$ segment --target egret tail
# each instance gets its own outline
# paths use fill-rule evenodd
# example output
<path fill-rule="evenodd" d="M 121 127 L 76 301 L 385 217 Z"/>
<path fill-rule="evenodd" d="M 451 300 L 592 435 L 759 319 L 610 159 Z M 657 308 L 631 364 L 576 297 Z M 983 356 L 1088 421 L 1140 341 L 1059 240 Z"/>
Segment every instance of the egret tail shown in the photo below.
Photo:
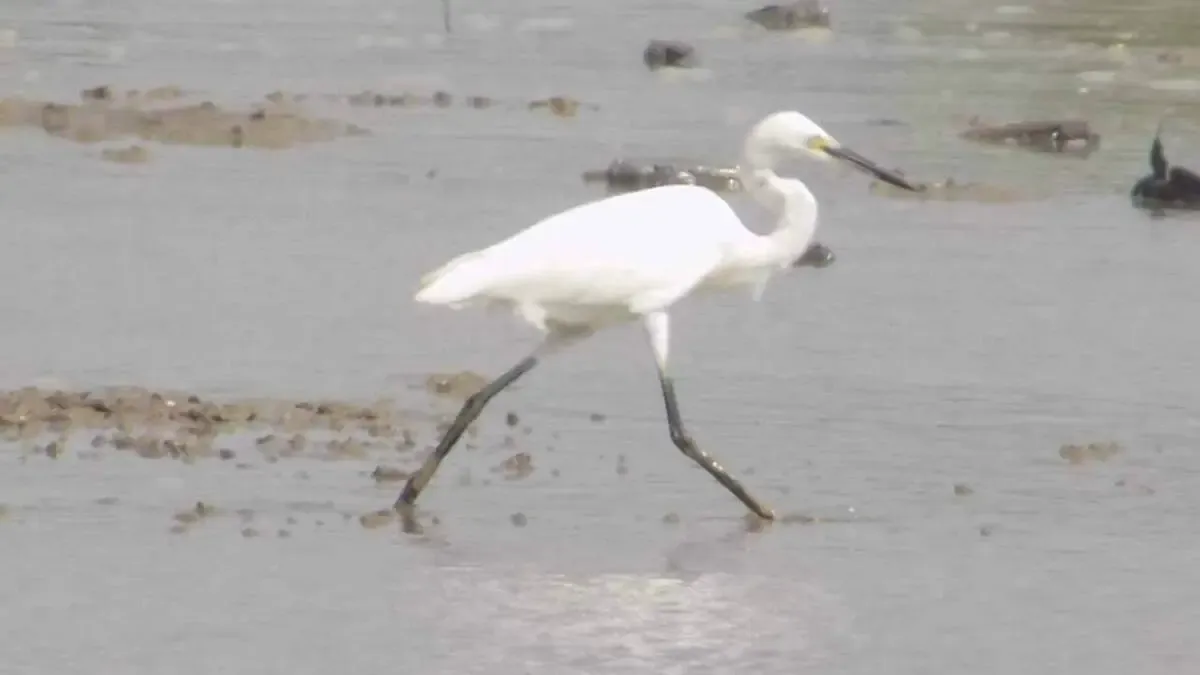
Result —
<path fill-rule="evenodd" d="M 430 304 L 455 305 L 470 299 L 484 289 L 490 278 L 488 266 L 483 263 L 483 257 L 480 252 L 471 252 L 457 257 L 421 278 L 420 287 L 414 298 L 418 302 Z"/>

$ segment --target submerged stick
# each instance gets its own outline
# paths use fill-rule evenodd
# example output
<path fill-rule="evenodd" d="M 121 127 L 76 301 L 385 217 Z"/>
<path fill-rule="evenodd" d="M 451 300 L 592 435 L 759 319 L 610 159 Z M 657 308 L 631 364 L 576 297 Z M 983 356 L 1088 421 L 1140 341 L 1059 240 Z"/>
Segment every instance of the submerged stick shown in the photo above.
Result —
<path fill-rule="evenodd" d="M 447 34 L 452 33 L 450 6 L 450 0 L 442 0 L 444 28 Z"/>

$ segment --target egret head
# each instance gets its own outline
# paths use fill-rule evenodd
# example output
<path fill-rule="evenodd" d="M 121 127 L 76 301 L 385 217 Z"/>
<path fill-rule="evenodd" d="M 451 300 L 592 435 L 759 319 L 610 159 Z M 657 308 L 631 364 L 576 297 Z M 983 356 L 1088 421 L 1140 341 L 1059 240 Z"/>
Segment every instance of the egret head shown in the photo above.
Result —
<path fill-rule="evenodd" d="M 887 169 L 842 145 L 827 132 L 805 115 L 795 111 L 782 111 L 768 116 L 757 124 L 746 141 L 745 154 L 747 162 L 756 167 L 767 168 L 773 166 L 785 155 L 797 155 L 809 157 L 821 161 L 840 160 L 878 179 L 898 187 L 916 192 L 921 189 L 896 172 Z"/>

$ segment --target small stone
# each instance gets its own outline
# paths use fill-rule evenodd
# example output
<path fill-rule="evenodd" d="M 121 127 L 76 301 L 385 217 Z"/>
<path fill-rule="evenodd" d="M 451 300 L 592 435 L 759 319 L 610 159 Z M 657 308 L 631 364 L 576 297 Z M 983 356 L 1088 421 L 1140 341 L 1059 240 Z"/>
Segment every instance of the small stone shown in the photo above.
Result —
<path fill-rule="evenodd" d="M 381 465 L 377 465 L 371 475 L 377 483 L 397 482 L 405 480 L 411 475 L 407 472 L 397 468 Z"/>
<path fill-rule="evenodd" d="M 663 68 L 690 68 L 696 66 L 695 48 L 691 45 L 683 42 L 671 40 L 656 40 L 650 41 L 644 50 L 643 55 L 644 64 L 651 70 L 657 70 Z"/>
<path fill-rule="evenodd" d="M 383 509 L 369 513 L 361 515 L 359 519 L 361 526 L 367 529 L 373 529 L 387 525 L 395 518 L 395 512 L 391 509 Z"/>
<path fill-rule="evenodd" d="M 149 151 L 139 145 L 135 144 L 124 148 L 110 148 L 102 150 L 100 154 L 101 158 L 110 162 L 122 164 L 140 164 L 149 161 L 150 157 Z"/>
<path fill-rule="evenodd" d="M 193 511 L 183 511 L 175 514 L 174 519 L 184 524 L 190 524 L 198 521 L 200 517 L 198 514 Z"/>

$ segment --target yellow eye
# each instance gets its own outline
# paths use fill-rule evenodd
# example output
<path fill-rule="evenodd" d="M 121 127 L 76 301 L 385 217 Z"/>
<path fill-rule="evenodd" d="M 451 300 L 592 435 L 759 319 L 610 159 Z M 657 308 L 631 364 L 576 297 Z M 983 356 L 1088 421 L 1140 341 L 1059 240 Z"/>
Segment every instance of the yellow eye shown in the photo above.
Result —
<path fill-rule="evenodd" d="M 829 145 L 829 141 L 826 137 L 819 136 L 813 136 L 808 139 L 805 144 L 808 149 L 814 151 L 824 151 Z"/>

